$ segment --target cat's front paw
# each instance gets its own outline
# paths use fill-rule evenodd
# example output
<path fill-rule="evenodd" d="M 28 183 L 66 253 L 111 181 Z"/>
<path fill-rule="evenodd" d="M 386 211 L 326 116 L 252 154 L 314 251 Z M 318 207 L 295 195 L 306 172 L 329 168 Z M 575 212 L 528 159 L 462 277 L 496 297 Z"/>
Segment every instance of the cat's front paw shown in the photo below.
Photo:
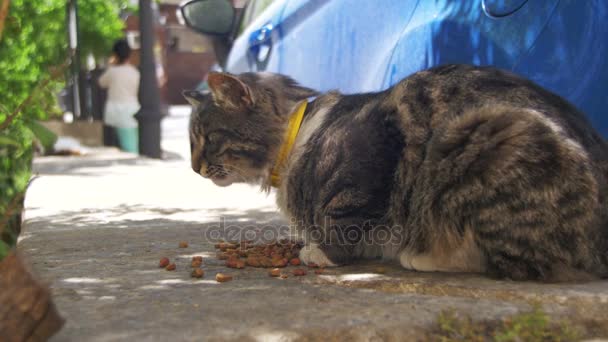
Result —
<path fill-rule="evenodd" d="M 314 264 L 320 266 L 329 267 L 333 267 L 338 266 L 328 258 L 325 253 L 321 250 L 317 244 L 310 244 L 306 245 L 300 250 L 299 257 L 302 262 L 307 265 Z"/>

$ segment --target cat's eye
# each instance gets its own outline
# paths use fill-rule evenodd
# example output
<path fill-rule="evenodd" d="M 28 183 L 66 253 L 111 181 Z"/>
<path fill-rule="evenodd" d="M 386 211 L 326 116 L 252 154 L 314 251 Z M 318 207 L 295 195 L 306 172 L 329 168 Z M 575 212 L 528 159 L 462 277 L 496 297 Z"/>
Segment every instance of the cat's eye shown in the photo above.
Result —
<path fill-rule="evenodd" d="M 220 136 L 218 133 L 209 133 L 211 134 L 207 134 L 207 136 L 205 138 L 206 141 L 212 143 L 217 142 L 219 140 Z"/>

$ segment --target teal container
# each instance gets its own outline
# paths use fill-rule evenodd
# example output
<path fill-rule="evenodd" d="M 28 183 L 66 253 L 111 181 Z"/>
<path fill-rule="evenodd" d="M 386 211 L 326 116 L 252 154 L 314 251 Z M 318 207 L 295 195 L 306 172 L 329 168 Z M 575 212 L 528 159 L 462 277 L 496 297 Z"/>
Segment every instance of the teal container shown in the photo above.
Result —
<path fill-rule="evenodd" d="M 117 133 L 120 146 L 122 150 L 133 153 L 137 154 L 139 153 L 138 144 L 138 128 L 116 128 Z"/>

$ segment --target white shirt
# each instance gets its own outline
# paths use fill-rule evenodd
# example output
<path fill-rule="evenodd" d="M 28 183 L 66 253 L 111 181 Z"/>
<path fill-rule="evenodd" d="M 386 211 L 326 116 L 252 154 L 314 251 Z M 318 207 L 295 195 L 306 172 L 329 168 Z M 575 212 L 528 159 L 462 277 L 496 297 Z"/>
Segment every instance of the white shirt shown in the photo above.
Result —
<path fill-rule="evenodd" d="M 111 126 L 126 128 L 132 128 L 137 127 L 137 121 L 132 117 L 136 114 L 140 107 L 138 99 L 138 92 L 140 77 L 139 71 L 132 64 L 127 63 L 119 65 L 111 65 L 101 76 L 98 81 L 100 87 L 108 89 L 108 95 L 104 112 L 104 122 Z"/>

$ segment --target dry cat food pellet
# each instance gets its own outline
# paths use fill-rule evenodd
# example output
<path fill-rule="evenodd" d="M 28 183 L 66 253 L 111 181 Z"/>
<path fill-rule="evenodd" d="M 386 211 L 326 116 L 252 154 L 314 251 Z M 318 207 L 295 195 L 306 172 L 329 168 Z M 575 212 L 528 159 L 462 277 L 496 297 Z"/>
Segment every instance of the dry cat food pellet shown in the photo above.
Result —
<path fill-rule="evenodd" d="M 204 271 L 202 270 L 203 269 L 197 268 L 192 271 L 191 276 L 194 278 L 202 278 L 204 275 Z"/>
<path fill-rule="evenodd" d="M 194 256 L 192 257 L 191 266 L 195 268 L 201 266 L 203 262 L 203 260 L 202 256 Z"/>
<path fill-rule="evenodd" d="M 298 266 L 302 263 L 301 262 L 299 258 L 294 258 L 290 260 L 290 264 L 294 266 Z"/>
<path fill-rule="evenodd" d="M 312 262 L 310 263 L 309 263 L 306 265 L 310 268 L 316 268 L 320 267 L 316 264 Z"/>
<path fill-rule="evenodd" d="M 274 268 L 269 271 L 269 276 L 274 277 L 279 277 L 281 274 L 281 270 L 278 268 Z"/>
<path fill-rule="evenodd" d="M 167 265 L 165 269 L 168 271 L 174 271 L 176 268 L 176 264 L 174 263 L 170 263 L 172 264 Z"/>
<path fill-rule="evenodd" d="M 222 260 L 227 260 L 226 265 L 233 268 L 240 267 L 241 263 L 237 263 L 236 260 L 241 260 L 246 265 L 251 267 L 274 268 L 285 267 L 289 265 L 289 261 L 299 254 L 302 244 L 286 240 L 281 240 L 265 244 L 254 245 L 252 241 L 230 242 L 221 242 L 214 245 L 218 251 L 217 255 L 217 259 Z M 295 263 L 300 266 L 299 258 Z"/>
<path fill-rule="evenodd" d="M 244 261 L 237 259 L 233 258 L 231 258 L 226 261 L 226 266 L 230 268 L 234 268 L 241 269 L 245 268 L 246 265 Z"/>
<path fill-rule="evenodd" d="M 227 282 L 232 280 L 233 278 L 231 275 L 219 273 L 217 274 L 216 275 L 216 281 L 219 282 Z"/>
<path fill-rule="evenodd" d="M 261 267 L 261 265 L 258 259 L 258 258 L 250 256 L 246 259 L 246 263 L 248 266 L 255 267 Z"/>
<path fill-rule="evenodd" d="M 280 277 L 282 279 L 287 279 L 288 277 L 288 275 L 286 274 L 281 274 Z"/>
<path fill-rule="evenodd" d="M 218 244 L 217 243 L 217 248 L 221 250 L 221 251 L 225 251 L 230 250 L 228 249 L 235 250 L 237 247 L 237 245 L 230 243 L 224 243 L 226 242 Z"/>
<path fill-rule="evenodd" d="M 263 257 L 259 259 L 261 267 L 267 268 L 272 267 L 273 267 L 273 264 L 271 259 L 267 257 Z"/>
<path fill-rule="evenodd" d="M 308 272 L 304 269 L 296 269 L 292 271 L 293 275 L 296 276 L 305 276 L 307 273 Z"/>
<path fill-rule="evenodd" d="M 159 268 L 163 268 L 167 267 L 170 263 L 170 261 L 167 257 L 163 257 L 162 259 L 161 257 L 159 264 Z"/>
<path fill-rule="evenodd" d="M 288 260 L 284 258 L 282 259 L 273 259 L 272 262 L 272 266 L 275 267 L 286 267 L 288 263 Z"/>
<path fill-rule="evenodd" d="M 324 273 L 324 269 L 320 268 L 319 269 L 315 269 L 315 274 L 320 275 Z"/>
<path fill-rule="evenodd" d="M 182 241 L 180 242 L 179 243 L 179 248 L 187 248 L 188 246 L 188 242 Z"/>

